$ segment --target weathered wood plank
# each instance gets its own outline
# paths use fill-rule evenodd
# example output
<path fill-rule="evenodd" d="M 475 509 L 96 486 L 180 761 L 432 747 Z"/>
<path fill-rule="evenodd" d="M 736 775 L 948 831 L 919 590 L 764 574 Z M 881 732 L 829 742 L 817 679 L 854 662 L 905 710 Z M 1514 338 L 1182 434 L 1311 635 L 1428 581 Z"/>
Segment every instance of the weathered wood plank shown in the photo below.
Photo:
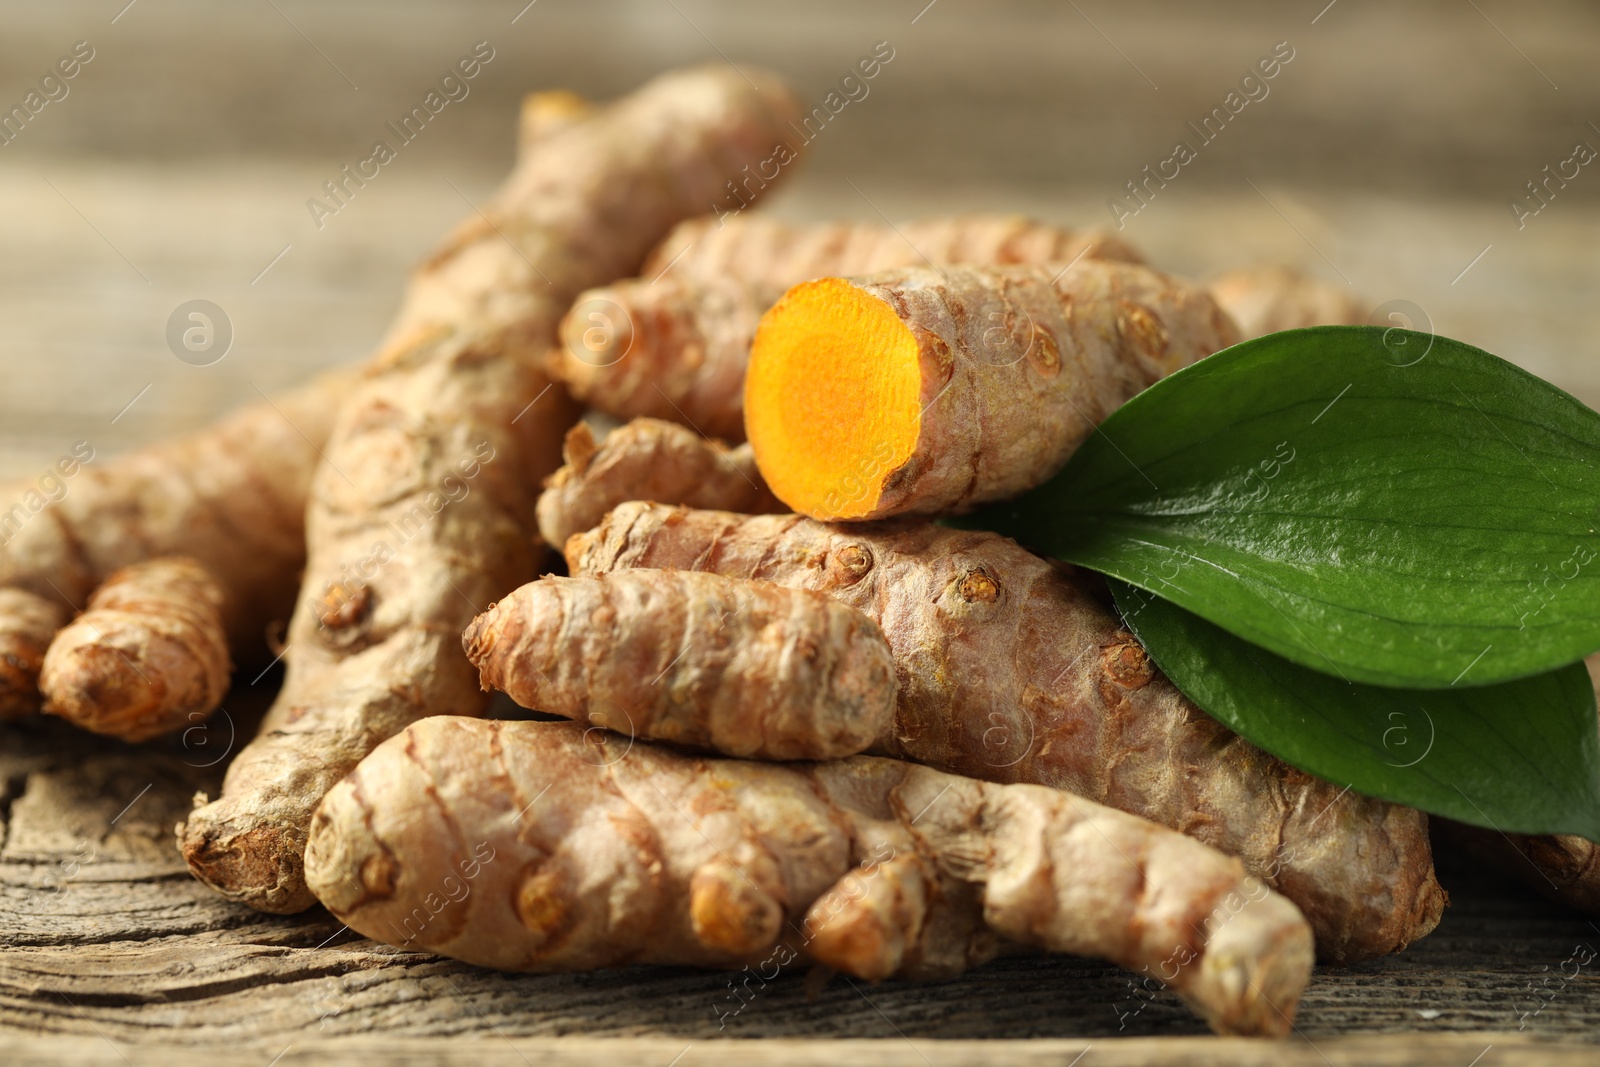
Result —
<path fill-rule="evenodd" d="M 686 1041 L 682 1039 L 618 1039 L 561 1038 L 539 1041 L 513 1039 L 380 1041 L 354 1040 L 159 1050 L 102 1039 L 42 1040 L 0 1036 L 0 1061 L 19 1067 L 52 1067 L 67 1063 L 89 1067 L 196 1067 L 224 1062 L 252 1067 L 316 1067 L 378 1063 L 400 1067 L 585 1067 L 595 1064 L 637 1067 L 835 1067 L 845 1064 L 870 1064 L 874 1067 L 985 1067 L 999 1063 L 1014 1067 L 1173 1067 L 1220 1063 L 1243 1067 L 1461 1067 L 1480 1063 L 1487 1067 L 1588 1067 L 1595 1061 L 1592 1048 L 1532 1041 L 1514 1034 L 1490 1033 L 1470 1036 L 1354 1037 L 1276 1042 L 1244 1039 L 1151 1038 L 1126 1040 L 936 1041 L 895 1038 L 875 1040 Z"/>

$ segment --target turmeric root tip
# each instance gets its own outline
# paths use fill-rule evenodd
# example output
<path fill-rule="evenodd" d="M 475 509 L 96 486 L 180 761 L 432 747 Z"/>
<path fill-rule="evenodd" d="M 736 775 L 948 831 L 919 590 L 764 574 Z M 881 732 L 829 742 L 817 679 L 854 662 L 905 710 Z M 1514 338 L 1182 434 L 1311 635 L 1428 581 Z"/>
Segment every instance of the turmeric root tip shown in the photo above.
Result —
<path fill-rule="evenodd" d="M 900 268 L 851 280 L 830 277 L 794 287 L 763 317 L 752 347 L 745 391 L 746 430 L 761 472 L 777 497 L 797 511 L 824 520 L 867 520 L 902 514 L 957 513 L 1026 491 L 1053 476 L 1100 421 L 1158 378 L 1236 341 L 1235 326 L 1204 291 L 1136 265 L 1087 260 L 1067 267 L 1031 265 Z"/>
<path fill-rule="evenodd" d="M 560 549 L 571 535 L 593 529 L 614 506 L 637 499 L 750 514 L 784 511 L 762 481 L 748 444 L 731 449 L 676 423 L 638 417 L 597 442 L 587 422 L 577 423 L 567 434 L 563 448 L 565 465 L 545 481 L 545 491 L 538 499 L 536 512 L 541 535 L 550 546 Z"/>
<path fill-rule="evenodd" d="M 0 589 L 0 722 L 21 718 L 40 711 L 41 697 L 38 687 L 39 674 L 46 651 L 52 639 L 66 620 L 66 610 L 56 603 L 20 589 Z"/>
<path fill-rule="evenodd" d="M 891 727 L 898 688 L 893 658 L 878 625 L 862 613 L 817 593 L 698 572 L 631 570 L 596 579 L 549 577 L 523 586 L 475 619 L 462 638 L 467 655 L 479 668 L 484 688 L 499 688 L 522 705 L 643 738 L 661 739 L 735 755 L 780 760 L 839 757 L 861 752 Z"/>
<path fill-rule="evenodd" d="M 218 707 L 227 689 L 231 669 L 221 614 L 224 595 L 217 581 L 195 561 L 171 557 L 130 566 L 112 575 L 91 597 L 85 613 L 58 633 L 44 658 L 39 686 L 46 699 L 44 710 L 91 731 L 136 743 L 203 720 Z"/>

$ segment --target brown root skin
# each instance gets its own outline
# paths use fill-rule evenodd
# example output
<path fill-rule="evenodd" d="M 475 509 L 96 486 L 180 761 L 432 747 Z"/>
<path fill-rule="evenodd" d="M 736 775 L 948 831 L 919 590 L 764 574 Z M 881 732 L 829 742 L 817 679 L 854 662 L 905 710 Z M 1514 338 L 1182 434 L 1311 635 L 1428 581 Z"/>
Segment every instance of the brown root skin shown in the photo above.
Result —
<path fill-rule="evenodd" d="M 833 758 L 862 752 L 892 726 L 898 685 L 891 653 L 877 625 L 860 612 L 813 592 L 695 572 L 636 570 L 590 579 L 548 577 L 521 587 L 474 620 L 463 636 L 463 648 L 480 672 L 483 688 L 497 688 L 525 707 L 608 728 L 630 736 L 668 741 L 742 757 L 776 760 Z"/>
<path fill-rule="evenodd" d="M 621 419 L 654 418 L 691 426 L 698 432 L 735 443 L 744 439 L 742 391 L 749 344 L 761 315 L 781 293 L 759 288 L 737 275 L 690 278 L 673 271 L 660 278 L 624 281 L 582 294 L 562 321 L 559 346 L 548 355 L 549 370 L 587 402 Z"/>
<path fill-rule="evenodd" d="M 730 449 L 679 424 L 653 419 L 636 419 L 612 431 L 598 444 L 588 423 L 580 422 L 569 431 L 563 447 L 565 465 L 545 481 L 545 490 L 536 504 L 539 530 L 546 543 L 559 549 L 571 535 L 594 528 L 613 507 L 630 500 L 645 500 L 753 514 L 788 510 L 766 489 L 748 445 Z"/>
<path fill-rule="evenodd" d="M 950 530 L 919 522 L 836 527 L 793 516 L 742 516 L 631 502 L 618 508 L 595 530 L 569 540 L 566 557 L 573 576 L 598 576 L 632 568 L 683 568 L 767 581 L 826 594 L 876 619 L 893 651 L 901 683 L 894 730 L 871 750 L 981 779 L 1058 787 L 1177 829 L 1243 861 L 1245 868 L 1296 903 L 1314 927 L 1323 960 L 1350 963 L 1396 951 L 1434 929 L 1446 900 L 1434 874 L 1423 813 L 1359 795 L 1291 768 L 1228 731 L 1181 696 L 1073 569 L 1047 562 L 996 534 Z"/>
<path fill-rule="evenodd" d="M 552 374 L 566 382 L 574 394 L 620 418 L 649 417 L 683 422 L 714 438 L 744 440 L 743 383 L 749 349 L 761 316 L 791 286 L 812 278 L 866 273 L 927 263 L 1065 263 L 1080 258 L 1143 262 L 1138 253 L 1108 232 L 1067 230 L 1015 216 L 962 215 L 913 221 L 894 227 L 876 223 L 792 224 L 751 211 L 729 218 L 703 217 L 680 224 L 655 250 L 638 277 L 582 294 L 562 323 L 562 344 L 551 356 Z"/>
<path fill-rule="evenodd" d="M 1075 265 L 908 267 L 850 279 L 826 278 L 797 285 L 763 316 L 752 347 L 745 391 L 746 429 L 762 473 L 777 497 L 801 514 L 828 520 L 868 520 L 904 514 L 949 514 L 1017 495 L 1052 477 L 1105 416 L 1158 379 L 1238 340 L 1233 323 L 1202 289 L 1131 264 L 1086 260 Z"/>
<path fill-rule="evenodd" d="M 357 380 L 353 369 L 329 373 L 292 392 L 243 408 L 204 430 L 109 460 L 95 454 L 92 443 L 58 463 L 65 491 L 0 543 L 0 587 L 15 587 L 49 601 L 81 605 L 113 572 L 148 559 L 180 555 L 198 561 L 226 592 L 222 615 L 234 658 L 243 665 L 269 662 L 267 633 L 288 617 L 305 559 L 305 505 L 313 473 L 330 432 L 338 402 Z M 35 490 L 32 484 L 0 487 L 0 512 Z M 0 601 L 0 634 L 17 628 L 9 606 Z"/>
<path fill-rule="evenodd" d="M 166 558 L 133 565 L 115 573 L 91 596 L 86 611 L 56 635 L 44 659 L 40 682 L 46 711 L 93 732 L 136 743 L 202 722 L 214 712 L 227 692 L 231 670 L 221 616 L 225 595 L 219 583 L 197 562 L 183 558 Z"/>
<path fill-rule="evenodd" d="M 430 717 L 380 746 L 320 804 L 307 849 L 307 879 L 334 916 L 368 937 L 502 969 L 557 973 L 645 963 L 780 969 L 803 959 L 867 979 L 948 977 L 1016 945 L 1104 958 L 1167 983 L 1220 1033 L 1279 1035 L 1288 1032 L 1312 965 L 1312 934 L 1295 906 L 1246 874 L 1237 861 L 1162 827 L 1049 788 L 984 783 L 893 760 L 864 757 L 790 766 L 692 757 L 573 724 Z"/>
<path fill-rule="evenodd" d="M 11 721 L 31 716 L 40 710 L 42 699 L 38 686 L 39 675 L 49 643 L 67 619 L 67 610 L 58 599 L 53 601 L 19 589 L 0 589 L 0 721 Z"/>
<path fill-rule="evenodd" d="M 791 223 L 757 211 L 726 218 L 703 216 L 680 223 L 652 252 L 641 271 L 642 281 L 664 274 L 697 280 L 734 275 L 776 295 L 802 281 L 833 275 L 852 275 L 925 264 L 985 264 L 1066 263 L 1078 258 L 1144 263 L 1142 255 L 1115 234 L 1102 229 L 1073 229 L 1047 224 L 1019 215 L 961 214 L 905 221 L 893 226 L 877 222 Z"/>
<path fill-rule="evenodd" d="M 1279 331 L 1320 325 L 1361 324 L 1367 321 L 1365 308 L 1347 286 L 1321 280 L 1305 273 L 1297 267 L 1281 264 L 1264 264 L 1226 272 L 1212 280 L 1207 287 L 1217 302 L 1236 322 L 1244 340 Z"/>
<path fill-rule="evenodd" d="M 627 97 L 537 138 L 494 198 L 455 230 L 416 271 L 390 335 L 341 409 L 306 510 L 307 562 L 301 599 L 289 626 L 285 684 L 255 740 L 234 756 L 219 798 L 193 811 L 179 838 L 192 873 L 225 895 L 265 911 L 292 913 L 315 903 L 303 879 L 302 850 L 313 810 L 321 796 L 377 744 L 425 714 L 480 715 L 486 703 L 458 637 L 477 611 L 537 575 L 538 555 L 531 539 L 536 485 L 559 464 L 561 438 L 577 411 L 538 369 L 561 315 L 578 291 L 634 272 L 653 244 L 676 222 L 718 200 L 730 175 L 770 155 L 794 114 L 793 100 L 770 75 L 718 65 L 664 75 Z"/>

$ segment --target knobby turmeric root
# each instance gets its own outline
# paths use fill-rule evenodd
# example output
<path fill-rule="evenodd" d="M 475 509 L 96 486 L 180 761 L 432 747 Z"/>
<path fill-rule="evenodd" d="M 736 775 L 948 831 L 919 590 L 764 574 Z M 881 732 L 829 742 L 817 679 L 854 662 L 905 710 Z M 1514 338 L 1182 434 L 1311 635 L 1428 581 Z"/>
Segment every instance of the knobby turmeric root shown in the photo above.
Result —
<path fill-rule="evenodd" d="M 19 589 L 0 589 L 0 721 L 18 720 L 39 712 L 42 700 L 38 687 L 39 674 L 49 642 L 66 621 L 68 611 L 58 599 L 53 601 Z"/>
<path fill-rule="evenodd" d="M 264 662 L 271 635 L 288 618 L 304 561 L 304 512 L 311 479 L 340 401 L 355 385 L 358 373 L 352 368 L 331 372 L 287 396 L 254 404 L 193 435 L 143 449 L 99 467 L 92 467 L 93 444 L 56 465 L 65 485 L 62 499 L 46 505 L 33 484 L 0 489 L 0 501 L 17 502 L 0 515 L 0 584 L 20 587 L 0 590 L 0 720 L 39 712 L 38 674 L 48 642 L 69 616 L 114 571 L 149 558 L 173 555 L 195 558 L 224 588 L 223 618 L 234 658 L 245 664 Z M 590 106 L 572 93 L 530 94 L 523 106 L 519 138 L 524 149 L 583 118 Z"/>
<path fill-rule="evenodd" d="M 827 594 L 877 620 L 893 652 L 901 684 L 895 724 L 870 750 L 976 778 L 1058 787 L 1182 831 L 1230 855 L 1300 907 L 1316 932 L 1318 952 L 1328 961 L 1351 962 L 1397 951 L 1435 927 L 1447 898 L 1434 877 L 1425 814 L 1359 795 L 1289 767 L 1235 735 L 1189 702 L 1163 677 L 1077 571 L 1047 562 L 999 535 L 910 523 L 837 528 L 794 516 L 750 517 L 631 502 L 618 508 L 597 529 L 569 540 L 566 554 L 572 575 L 593 577 L 631 568 L 683 568 L 772 582 Z"/>
<path fill-rule="evenodd" d="M 631 273 L 672 225 L 715 201 L 728 176 L 771 153 L 795 107 L 786 90 L 762 73 L 717 66 L 664 75 L 627 98 L 584 117 L 567 115 L 533 139 L 502 190 L 464 223 L 414 275 L 397 322 L 361 382 L 344 403 L 308 502 L 305 589 L 288 631 L 287 679 L 257 738 L 234 758 L 217 802 L 201 796 L 180 837 L 194 875 L 229 897 L 266 911 L 289 913 L 311 906 L 302 856 L 311 814 L 321 796 L 378 743 L 425 714 L 480 714 L 485 704 L 458 637 L 475 613 L 536 574 L 538 557 L 526 532 L 534 527 L 534 486 L 558 465 L 560 440 L 577 413 L 538 369 L 561 315 L 580 290 Z"/>
<path fill-rule="evenodd" d="M 336 917 L 364 935 L 497 968 L 554 973 L 644 963 L 781 967 L 802 958 L 863 978 L 943 978 L 984 962 L 1013 944 L 1101 957 L 1165 980 L 1219 1033 L 1286 1034 L 1313 962 L 1310 931 L 1294 906 L 1212 849 L 1145 821 L 1048 788 L 987 784 L 891 760 L 864 757 L 787 766 L 689 756 L 570 724 L 431 717 L 381 745 L 328 794 L 317 812 L 307 852 L 307 879 Z"/>
<path fill-rule="evenodd" d="M 36 678 L 49 638 L 112 572 L 146 559 L 172 555 L 195 558 L 225 589 L 223 617 L 234 659 L 246 665 L 264 662 L 271 638 L 290 613 L 305 555 L 304 514 L 310 483 L 341 399 L 355 386 L 358 372 L 353 368 L 328 373 L 287 396 L 254 404 L 193 435 L 148 447 L 99 467 L 92 467 L 93 445 L 56 465 L 66 485 L 61 500 L 46 505 L 32 484 L 0 489 L 0 501 L 11 505 L 0 516 L 0 586 L 18 586 L 16 591 L 0 588 L 0 719 L 34 713 L 41 707 Z M 583 118 L 590 106 L 572 93 L 530 94 L 522 110 L 519 140 L 524 149 Z"/>
<path fill-rule="evenodd" d="M 21 712 L 38 710 L 37 673 L 41 656 L 30 659 L 19 650 L 50 639 L 37 601 L 47 601 L 57 629 L 113 573 L 126 566 L 167 555 L 194 558 L 224 589 L 223 622 L 235 660 L 246 664 L 265 663 L 269 631 L 288 616 L 305 555 L 304 512 L 307 491 L 338 402 L 356 381 L 353 370 L 330 372 L 285 396 L 251 405 L 194 434 L 141 449 L 107 463 L 95 463 L 92 443 L 57 464 L 63 494 L 28 513 L 28 495 L 39 496 L 33 485 L 0 488 L 0 506 L 23 502 L 0 514 L 0 594 L 8 587 L 33 596 L 0 595 L 0 703 Z"/>
<path fill-rule="evenodd" d="M 1575 835 L 1541 835 L 1507 834 L 1439 819 L 1437 826 L 1443 841 L 1522 879 L 1529 887 L 1547 898 L 1591 914 L 1600 914 L 1600 844 Z M 1600 652 L 1587 658 L 1586 663 L 1600 704 Z"/>
<path fill-rule="evenodd" d="M 751 514 L 787 511 L 767 488 L 756 467 L 752 451 L 746 444 L 730 449 L 679 424 L 640 417 L 614 430 L 598 445 L 589 424 L 581 421 L 569 431 L 563 447 L 565 465 L 545 481 L 545 490 L 536 503 L 539 530 L 546 543 L 559 549 L 572 534 L 592 529 L 616 504 L 639 499 Z"/>
<path fill-rule="evenodd" d="M 861 752 L 892 726 L 898 685 L 890 650 L 875 622 L 854 609 L 816 593 L 702 573 L 640 570 L 614 573 L 599 579 L 548 577 L 521 587 L 474 620 L 463 637 L 463 647 L 480 672 L 483 687 L 502 690 L 522 706 L 613 729 L 627 735 L 692 745 L 735 756 L 777 760 L 833 758 Z"/>
<path fill-rule="evenodd" d="M 1020 216 L 973 213 L 928 218 L 892 225 L 875 222 L 790 223 L 759 212 L 745 212 L 730 218 L 703 216 L 680 223 L 652 252 L 641 273 L 644 280 L 667 271 L 672 276 L 700 279 L 722 276 L 740 277 L 777 295 L 802 281 L 838 274 L 863 274 L 922 264 L 980 264 L 1066 263 L 1082 257 L 1142 264 L 1144 258 L 1131 246 L 1107 230 L 1062 228 Z"/>
<path fill-rule="evenodd" d="M 44 659 L 39 686 L 46 700 L 44 710 L 93 732 L 137 742 L 204 721 L 220 705 L 229 685 L 230 664 L 221 615 L 226 595 L 215 579 L 192 559 L 166 558 L 133 565 L 115 573 L 91 595 L 86 611 L 56 635 Z"/>
<path fill-rule="evenodd" d="M 1348 287 L 1326 282 L 1289 265 L 1273 264 L 1236 269 L 1218 276 L 1207 287 L 1214 299 L 1233 319 L 1246 339 L 1284 330 L 1320 325 L 1361 324 L 1367 321 L 1365 309 Z"/>
<path fill-rule="evenodd" d="M 1238 340 L 1234 325 L 1203 290 L 1136 265 L 1087 260 L 1067 268 L 1044 266 L 906 268 L 854 279 L 826 278 L 795 286 L 762 319 L 751 352 L 746 387 L 746 429 L 760 469 L 776 496 L 801 514 L 827 520 L 865 520 L 900 514 L 956 513 L 1028 490 L 1055 474 L 1104 417 L 1159 378 Z"/>
<path fill-rule="evenodd" d="M 963 215 L 910 222 L 896 227 L 874 223 L 792 224 L 748 211 L 730 219 L 698 218 L 681 224 L 652 252 L 639 277 L 581 294 L 562 323 L 562 344 L 551 356 L 552 371 L 580 398 L 619 418 L 651 417 L 687 423 L 706 435 L 732 441 L 744 440 L 743 385 L 748 352 L 761 315 L 793 285 L 818 277 L 861 274 L 928 263 L 1066 263 L 1082 257 L 1142 263 L 1137 252 L 1109 233 L 1063 229 L 1015 216 Z"/>

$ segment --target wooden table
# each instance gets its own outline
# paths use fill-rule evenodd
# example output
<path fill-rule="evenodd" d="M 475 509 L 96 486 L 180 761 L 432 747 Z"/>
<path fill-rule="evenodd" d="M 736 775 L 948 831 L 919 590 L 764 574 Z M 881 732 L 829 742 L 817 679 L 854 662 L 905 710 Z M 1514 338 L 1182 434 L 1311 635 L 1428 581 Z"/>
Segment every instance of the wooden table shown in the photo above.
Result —
<path fill-rule="evenodd" d="M 789 8 L 689 2 L 608 7 L 512 4 L 232 5 L 114 2 L 10 11 L 0 18 L 0 101 L 14 99 L 76 38 L 98 49 L 70 95 L 0 154 L 0 360 L 0 477 L 30 477 L 81 439 L 103 456 L 207 421 L 222 410 L 369 350 L 394 310 L 406 268 L 504 172 L 517 94 L 556 83 L 607 96 L 668 65 L 734 55 L 777 66 L 815 100 L 877 39 L 893 41 L 897 57 L 770 209 L 797 218 L 908 216 L 947 210 L 1014 210 L 1060 221 L 1108 222 L 1107 201 L 1280 38 L 1299 50 L 1270 96 L 1124 231 L 1163 268 L 1196 275 L 1262 259 L 1295 261 L 1378 302 L 1401 297 L 1422 305 L 1437 330 L 1488 347 L 1600 405 L 1593 320 L 1600 275 L 1600 176 L 1586 171 L 1520 231 L 1505 201 L 1588 130 L 1600 77 L 1592 52 L 1600 18 L 1592 9 L 1481 5 L 1231 4 L 1171 9 L 1145 4 L 820 4 Z M 227 717 L 190 738 L 128 749 L 44 723 L 0 731 L 0 1063 L 301 1065 L 381 1059 L 398 1063 L 851 1064 L 1385 1063 L 1596 1063 L 1600 986 L 1592 965 L 1562 982 L 1561 965 L 1581 945 L 1600 946 L 1597 924 L 1532 896 L 1508 874 L 1439 857 L 1452 904 L 1437 932 L 1398 956 L 1316 975 L 1288 1043 L 1218 1042 L 1169 994 L 1135 1012 L 1127 973 L 1083 959 L 1007 959 L 938 986 L 779 979 L 723 1024 L 727 976 L 666 968 L 547 978 L 498 974 L 369 943 L 322 913 L 270 918 L 220 900 L 187 876 L 171 833 L 196 790 L 210 791 L 278 680 L 270 674 L 230 697 Z M 311 225 L 303 202 L 458 52 L 489 38 L 498 55 L 468 101 L 321 231 Z M 200 368 L 175 359 L 162 336 L 172 309 L 195 296 L 220 303 L 237 332 L 227 358 Z"/>

